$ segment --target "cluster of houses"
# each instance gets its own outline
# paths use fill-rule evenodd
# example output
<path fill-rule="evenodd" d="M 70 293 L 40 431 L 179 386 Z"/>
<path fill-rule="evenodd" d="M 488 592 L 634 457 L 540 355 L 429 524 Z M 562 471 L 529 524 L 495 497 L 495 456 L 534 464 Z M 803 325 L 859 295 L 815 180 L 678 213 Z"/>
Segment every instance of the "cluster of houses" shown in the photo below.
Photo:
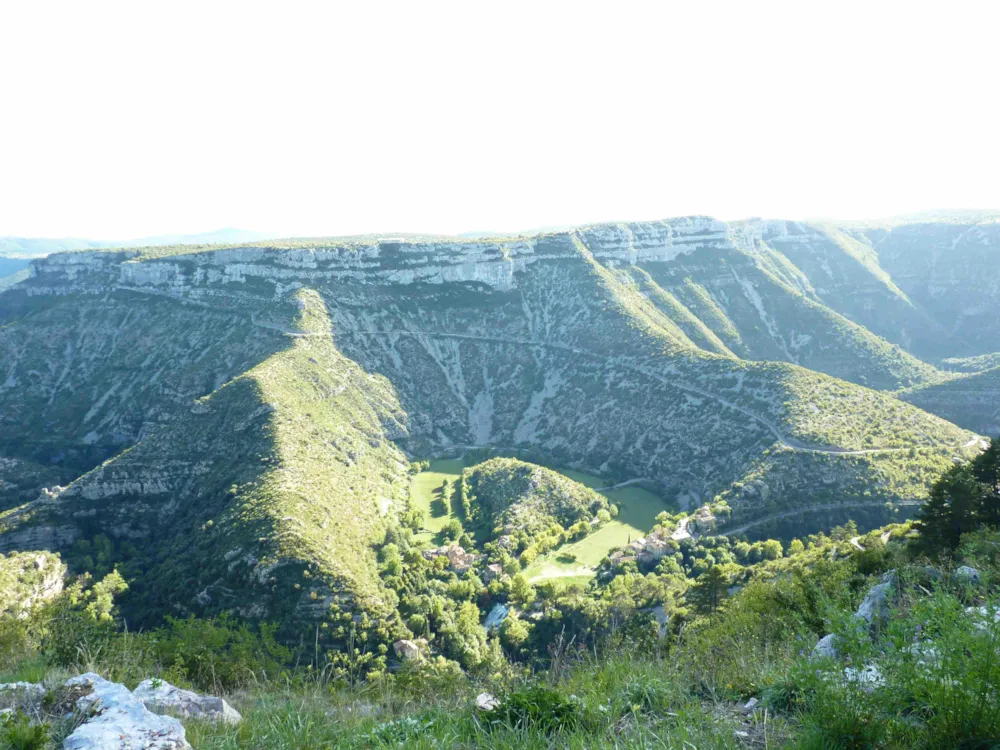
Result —
<path fill-rule="evenodd" d="M 655 563 L 675 547 L 672 543 L 694 537 L 715 529 L 717 519 L 707 506 L 702 506 L 693 516 L 683 519 L 674 531 L 667 538 L 664 532 L 655 532 L 646 537 L 641 537 L 632 541 L 621 550 L 617 550 L 608 557 L 615 566 L 634 561 L 641 564 Z"/>
<path fill-rule="evenodd" d="M 716 525 L 716 517 L 711 511 L 708 506 L 702 506 L 696 512 L 693 519 L 689 519 L 688 528 L 698 533 L 705 533 L 715 529 Z"/>
<path fill-rule="evenodd" d="M 431 560 L 441 557 L 447 558 L 449 568 L 458 574 L 463 574 L 472 568 L 486 556 L 481 554 L 469 553 L 460 545 L 455 543 L 422 551 L 424 559 Z M 495 563 L 487 565 L 483 570 L 482 577 L 483 583 L 488 583 L 496 579 L 502 579 L 506 576 L 501 565 Z"/>
<path fill-rule="evenodd" d="M 457 573 L 460 574 L 464 573 L 473 567 L 478 561 L 482 559 L 483 555 L 468 552 L 461 546 L 457 544 L 450 544 L 442 547 L 425 550 L 422 553 L 425 559 L 429 560 L 433 560 L 440 557 L 444 557 L 448 559 L 449 567 Z"/>
<path fill-rule="evenodd" d="M 609 558 L 613 565 L 618 565 L 633 561 L 641 563 L 650 563 L 658 560 L 665 556 L 671 547 L 667 540 L 655 533 L 646 538 L 641 537 L 632 541 L 622 550 L 618 550 L 611 554 Z"/>

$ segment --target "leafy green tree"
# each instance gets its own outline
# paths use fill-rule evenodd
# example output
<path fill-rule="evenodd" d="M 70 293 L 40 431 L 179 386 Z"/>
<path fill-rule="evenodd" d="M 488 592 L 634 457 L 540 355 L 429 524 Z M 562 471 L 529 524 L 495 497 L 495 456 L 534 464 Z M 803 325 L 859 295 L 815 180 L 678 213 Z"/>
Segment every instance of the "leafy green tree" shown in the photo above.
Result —
<path fill-rule="evenodd" d="M 992 441 L 989 448 L 974 460 L 972 464 L 972 474 L 982 486 L 984 493 L 980 510 L 980 519 L 985 526 L 1000 527 L 1000 439 Z"/>
<path fill-rule="evenodd" d="M 487 641 L 485 632 L 479 621 L 480 617 L 478 607 L 471 602 L 462 602 L 454 613 L 454 617 L 441 628 L 442 644 L 445 653 L 469 669 L 479 666 L 487 656 Z"/>
<path fill-rule="evenodd" d="M 397 576 L 401 575 L 403 569 L 402 562 L 402 557 L 398 546 L 393 543 L 388 543 L 380 550 L 379 555 L 382 565 L 383 571 L 390 576 Z"/>
<path fill-rule="evenodd" d="M 511 599 L 523 609 L 528 607 L 535 599 L 536 593 L 534 588 L 523 573 L 519 573 L 511 579 L 510 592 Z"/>
<path fill-rule="evenodd" d="M 463 532 L 463 528 L 461 522 L 457 519 L 453 518 L 442 528 L 442 533 L 445 539 L 449 541 L 454 541 L 460 538 Z"/>
<path fill-rule="evenodd" d="M 762 552 L 765 559 L 770 560 L 777 560 L 783 556 L 783 551 L 780 541 L 769 539 L 762 543 Z"/>
<path fill-rule="evenodd" d="M 509 614 L 500 627 L 500 638 L 502 643 L 505 647 L 514 651 L 520 650 L 528 640 L 530 633 L 530 625 L 521 620 L 513 614 Z"/>

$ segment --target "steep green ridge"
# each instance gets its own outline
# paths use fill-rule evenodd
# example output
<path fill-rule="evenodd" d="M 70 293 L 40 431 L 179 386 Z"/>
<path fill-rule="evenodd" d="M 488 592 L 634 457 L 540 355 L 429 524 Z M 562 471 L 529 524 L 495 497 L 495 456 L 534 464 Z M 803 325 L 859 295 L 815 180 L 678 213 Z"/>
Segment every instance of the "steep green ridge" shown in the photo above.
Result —
<path fill-rule="evenodd" d="M 336 638 L 351 607 L 391 625 L 394 603 L 377 578 L 372 546 L 406 505 L 409 458 L 460 453 L 467 445 L 524 451 L 616 481 L 644 479 L 663 497 L 689 507 L 724 496 L 738 517 L 805 505 L 920 501 L 930 480 L 975 445 L 976 436 L 860 381 L 894 390 L 904 384 L 941 382 L 945 376 L 828 307 L 802 268 L 770 244 L 773 226 L 738 227 L 699 217 L 494 240 L 367 238 L 225 247 L 66 253 L 34 263 L 32 277 L 0 295 L 0 454 L 38 473 L 5 492 L 0 549 L 69 548 L 71 563 L 85 565 L 89 544 L 112 545 L 112 556 L 136 580 L 126 604 L 132 612 L 215 612 L 233 609 L 247 615 L 326 620 Z M 76 478 L 69 489 L 20 505 L 39 489 Z M 849 262 L 870 272 L 871 257 L 852 247 Z M 907 303 L 880 275 L 876 280 L 891 298 Z M 836 372 L 844 381 L 800 366 L 796 362 Z"/>
<path fill-rule="evenodd" d="M 40 476 L 32 489 L 36 496 L 40 485 L 62 483 L 121 451 L 160 424 L 168 423 L 187 411 L 192 400 L 210 393 L 284 345 L 278 332 L 252 325 L 249 316 L 183 305 L 165 298 L 121 291 L 106 297 L 86 296 L 24 297 L 11 293 L 0 296 L 0 332 L 0 454 L 50 467 L 48 477 Z M 12 503 L 0 487 L 0 507 Z"/>
<path fill-rule="evenodd" d="M 72 518 L 69 541 L 92 539 L 101 533 L 112 536 L 125 571 L 142 578 L 143 586 L 133 587 L 125 606 L 136 622 L 154 621 L 157 615 L 174 611 L 215 612 L 236 607 L 243 615 L 286 619 L 324 617 L 331 602 L 386 618 L 391 614 L 376 574 L 371 546 L 383 533 L 385 517 L 405 498 L 408 461 L 384 436 L 400 415 L 391 387 L 381 378 L 367 374 L 337 353 L 330 340 L 328 320 L 317 294 L 299 291 L 298 334 L 286 348 L 187 408 L 187 413 L 71 484 L 53 503 L 35 503 L 7 514 L 0 522 L 19 529 L 3 539 L 9 542 Z"/>
<path fill-rule="evenodd" d="M 792 272 L 786 259 L 770 250 L 749 253 L 734 246 L 723 248 L 698 262 L 685 256 L 669 261 L 639 262 L 629 270 L 643 291 L 673 325 L 692 330 L 691 319 L 701 320 L 709 335 L 694 335 L 707 351 L 734 354 L 745 359 L 787 361 L 876 388 L 890 389 L 942 379 L 939 372 L 818 302 L 802 277 Z"/>

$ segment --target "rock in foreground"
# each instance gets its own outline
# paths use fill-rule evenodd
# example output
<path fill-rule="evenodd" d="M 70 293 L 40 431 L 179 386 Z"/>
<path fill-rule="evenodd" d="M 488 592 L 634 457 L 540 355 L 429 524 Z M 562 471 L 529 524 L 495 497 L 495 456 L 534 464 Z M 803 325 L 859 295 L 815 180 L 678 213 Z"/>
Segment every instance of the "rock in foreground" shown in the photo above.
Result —
<path fill-rule="evenodd" d="M 133 750 L 139 748 L 146 750 L 192 750 L 186 739 L 185 729 L 177 718 L 153 714 L 123 685 L 106 680 L 94 673 L 87 673 L 66 681 L 69 687 L 81 685 L 92 687 L 92 692 L 77 699 L 76 708 L 83 715 L 94 714 L 76 729 L 63 743 L 63 750 Z"/>
<path fill-rule="evenodd" d="M 138 685 L 133 694 L 147 709 L 157 714 L 164 714 L 187 718 L 208 719 L 233 724 L 239 723 L 242 719 L 241 715 L 222 698 L 202 695 L 176 687 L 162 680 L 154 679 L 147 679 Z"/>

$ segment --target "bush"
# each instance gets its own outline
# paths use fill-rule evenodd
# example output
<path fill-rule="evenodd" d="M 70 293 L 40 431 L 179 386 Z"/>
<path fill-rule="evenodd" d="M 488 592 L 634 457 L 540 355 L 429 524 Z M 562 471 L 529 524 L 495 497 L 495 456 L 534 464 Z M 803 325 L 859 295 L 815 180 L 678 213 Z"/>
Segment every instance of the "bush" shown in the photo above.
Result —
<path fill-rule="evenodd" d="M 115 597 L 129 588 L 116 570 L 97 583 L 88 588 L 89 576 L 83 576 L 40 612 L 41 647 L 46 658 L 64 666 L 71 666 L 92 661 L 108 648 L 117 631 L 113 614 Z"/>
<path fill-rule="evenodd" d="M 19 711 L 19 712 L 2 717 L 2 725 L 0 725 L 0 750 L 44 750 L 48 745 L 50 733 L 48 723 L 31 724 L 29 717 Z"/>
<path fill-rule="evenodd" d="M 508 726 L 517 729 L 538 731 L 548 733 L 577 729 L 584 723 L 582 707 L 579 701 L 573 696 L 567 697 L 555 690 L 540 686 L 533 686 L 507 694 L 493 714 Z"/>
<path fill-rule="evenodd" d="M 292 660 L 292 651 L 275 640 L 276 624 L 262 623 L 256 632 L 244 623 L 238 623 L 226 614 L 213 619 L 199 619 L 192 616 L 186 619 L 167 617 L 165 626 L 152 632 L 147 636 L 152 651 L 164 669 L 164 675 L 170 682 L 181 683 L 188 682 L 201 689 L 219 690 L 243 687 L 256 681 L 276 677 Z"/>
<path fill-rule="evenodd" d="M 442 529 L 442 536 L 448 541 L 455 541 L 459 539 L 463 532 L 463 528 L 461 523 L 458 519 L 452 518 L 448 522 Z"/>

